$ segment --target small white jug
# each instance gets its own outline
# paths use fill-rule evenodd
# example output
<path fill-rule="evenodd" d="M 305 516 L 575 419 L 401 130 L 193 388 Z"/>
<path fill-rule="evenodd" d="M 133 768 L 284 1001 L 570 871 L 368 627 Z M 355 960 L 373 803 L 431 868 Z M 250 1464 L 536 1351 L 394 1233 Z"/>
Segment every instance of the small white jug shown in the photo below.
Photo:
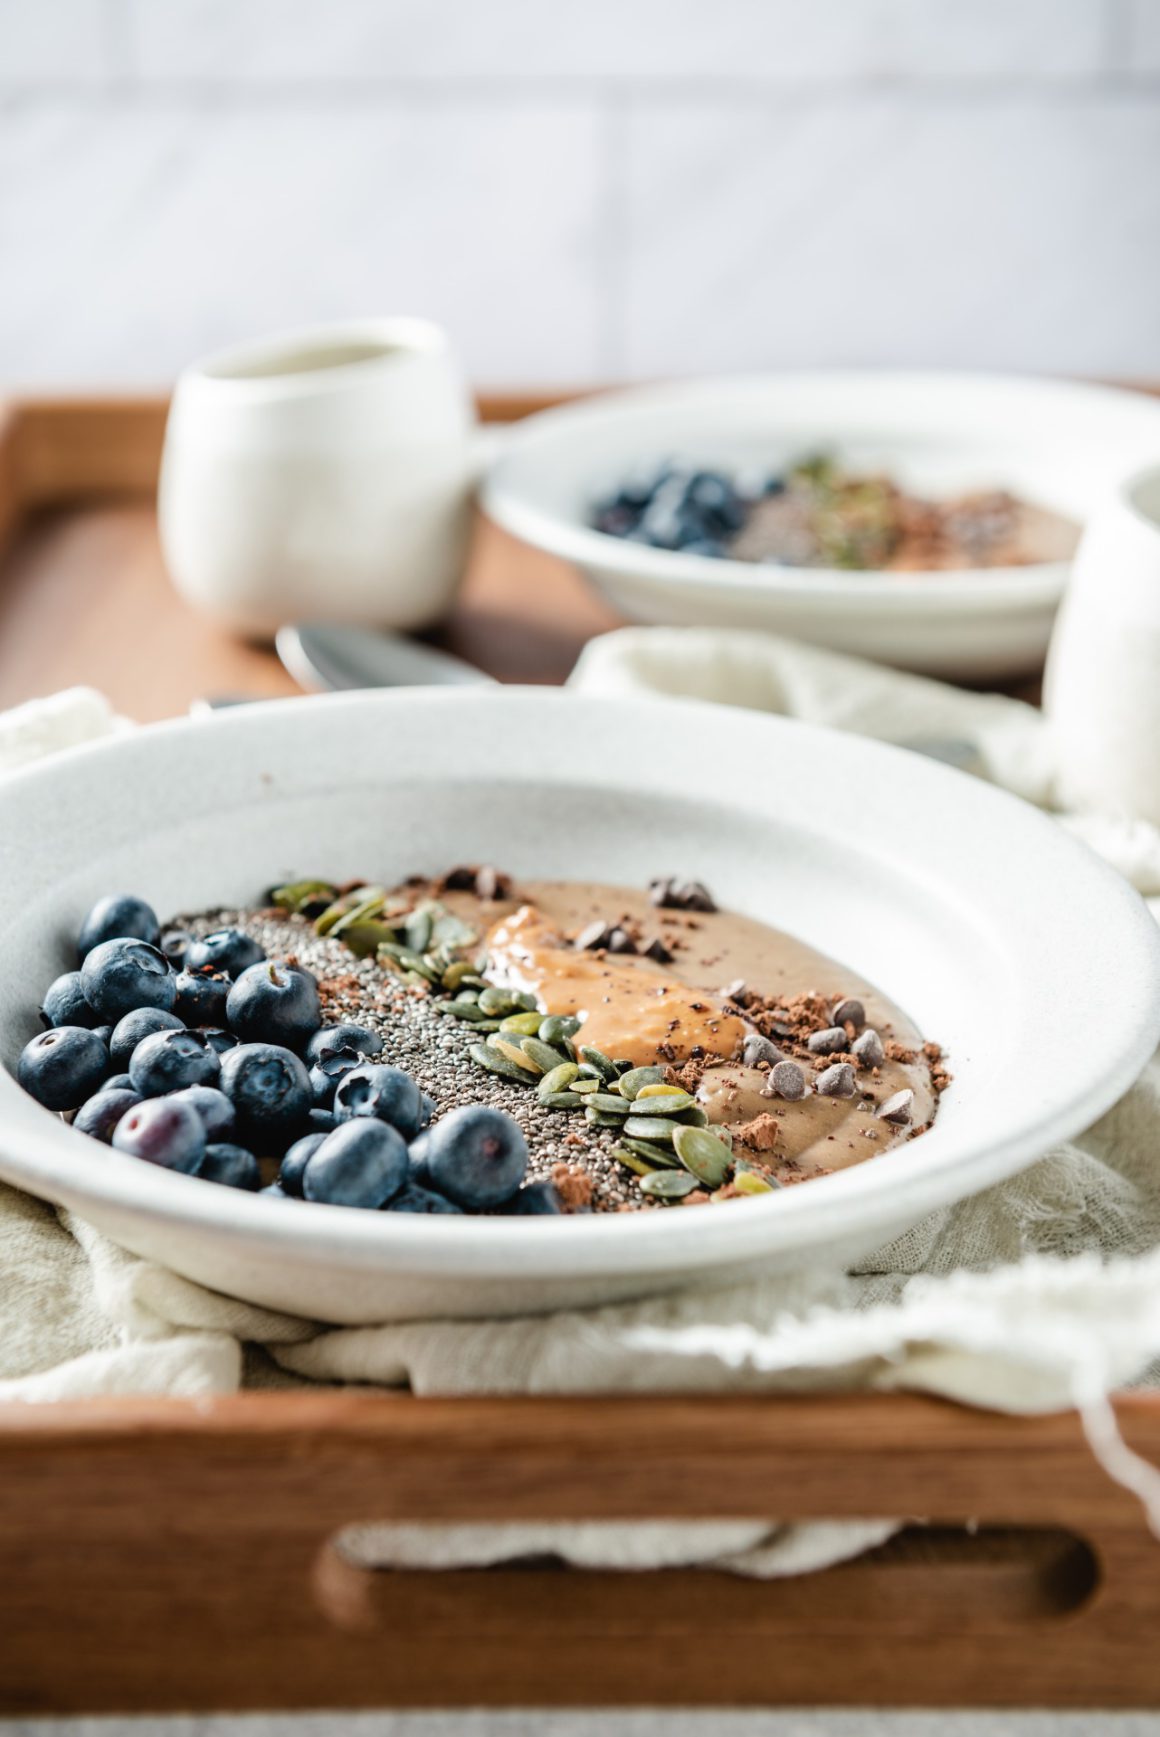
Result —
<path fill-rule="evenodd" d="M 1058 799 L 1064 807 L 1144 820 L 1160 826 L 1160 465 L 1133 477 L 1096 510 L 1085 531 L 1072 568 L 1069 587 L 1053 633 L 1045 681 L 1045 702 L 1056 745 Z"/>
<path fill-rule="evenodd" d="M 464 568 L 475 474 L 474 413 L 463 377 L 442 331 L 421 319 L 395 318 L 315 329 L 257 343 L 194 364 L 178 380 L 168 420 L 159 489 L 159 520 L 164 556 L 176 586 L 188 601 L 239 633 L 270 635 L 284 622 L 316 619 L 399 629 L 427 626 L 448 612 Z"/>

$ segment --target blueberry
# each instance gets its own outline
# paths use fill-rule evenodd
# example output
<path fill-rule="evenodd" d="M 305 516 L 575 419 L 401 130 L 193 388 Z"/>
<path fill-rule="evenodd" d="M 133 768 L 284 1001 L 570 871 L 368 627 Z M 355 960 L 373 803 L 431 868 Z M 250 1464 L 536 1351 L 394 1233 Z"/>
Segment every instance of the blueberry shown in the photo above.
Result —
<path fill-rule="evenodd" d="M 234 1104 L 240 1136 L 258 1151 L 283 1150 L 286 1141 L 306 1127 L 311 1098 L 307 1072 L 300 1058 L 284 1047 L 265 1043 L 240 1044 L 221 1057 L 221 1088 Z"/>
<path fill-rule="evenodd" d="M 85 1102 L 77 1113 L 72 1124 L 78 1131 L 107 1144 L 111 1143 L 114 1130 L 123 1115 L 141 1101 L 139 1095 L 131 1089 L 106 1087 Z"/>
<path fill-rule="evenodd" d="M 725 553 L 725 547 L 723 543 L 715 539 L 706 537 L 699 537 L 685 543 L 682 548 L 683 553 L 700 555 L 705 558 L 721 558 Z"/>
<path fill-rule="evenodd" d="M 237 1046 L 239 1040 L 234 1034 L 222 1028 L 210 1027 L 200 1027 L 210 1045 L 220 1055 Z"/>
<path fill-rule="evenodd" d="M 143 1007 L 153 1007 L 171 1011 L 176 997 L 176 978 L 165 956 L 155 947 L 140 939 L 113 939 L 99 944 L 86 955 L 82 967 L 82 984 L 86 999 L 102 1021 L 117 1022 L 127 1013 Z"/>
<path fill-rule="evenodd" d="M 227 1000 L 231 986 L 229 978 L 222 974 L 205 970 L 197 971 L 182 970 L 176 977 L 176 995 L 174 1011 L 186 1025 L 218 1027 L 225 1021 Z"/>
<path fill-rule="evenodd" d="M 309 1112 L 307 1119 L 307 1126 L 311 1132 L 329 1133 L 340 1125 L 338 1119 L 331 1109 L 312 1108 Z"/>
<path fill-rule="evenodd" d="M 193 939 L 190 934 L 182 930 L 170 929 L 162 934 L 159 943 L 160 950 L 164 953 L 176 970 L 180 971 L 184 965 L 187 950 Z"/>
<path fill-rule="evenodd" d="M 282 1157 L 278 1180 L 287 1194 L 298 1198 L 302 1198 L 303 1176 L 307 1162 L 326 1137 L 326 1132 L 314 1132 L 299 1138 Z"/>
<path fill-rule="evenodd" d="M 78 956 L 83 960 L 99 944 L 120 938 L 134 938 L 156 946 L 160 936 L 160 927 L 155 912 L 145 901 L 132 895 L 110 895 L 98 901 L 89 912 L 81 926 L 77 941 Z"/>
<path fill-rule="evenodd" d="M 135 1049 L 130 1060 L 129 1071 L 133 1086 L 143 1097 L 158 1097 L 185 1087 L 216 1085 L 220 1071 L 219 1057 L 201 1033 L 182 1030 L 159 1031 L 145 1038 Z"/>
<path fill-rule="evenodd" d="M 105 1045 L 106 1049 L 110 1048 L 114 1027 L 111 1025 L 103 1024 L 93 1028 L 95 1036 L 98 1036 Z M 111 1056 L 110 1058 L 110 1065 L 112 1065 Z"/>
<path fill-rule="evenodd" d="M 88 1003 L 84 995 L 81 972 L 76 970 L 64 974 L 55 979 L 45 993 L 40 1011 L 43 1022 L 48 1027 L 68 1025 L 94 1028 L 98 1023 L 98 1016 Z"/>
<path fill-rule="evenodd" d="M 447 1198 L 414 1183 L 410 1183 L 387 1203 L 386 1210 L 396 1212 L 436 1214 L 445 1213 L 460 1214 L 463 1210 Z"/>
<path fill-rule="evenodd" d="M 527 1144 L 517 1123 L 505 1112 L 481 1105 L 469 1105 L 454 1109 L 433 1126 L 427 1139 L 425 1163 L 434 1188 L 468 1210 L 499 1206 L 510 1198 L 524 1178 L 527 1162 Z"/>
<path fill-rule="evenodd" d="M 200 1117 L 192 1106 L 168 1097 L 143 1102 L 133 1107 L 121 1118 L 114 1132 L 112 1143 L 116 1149 L 162 1167 L 189 1174 L 196 1172 L 202 1161 L 206 1146 L 205 1131 Z"/>
<path fill-rule="evenodd" d="M 260 1169 L 256 1157 L 243 1147 L 230 1143 L 212 1143 L 207 1146 L 197 1174 L 200 1178 L 230 1187 L 257 1192 L 261 1185 Z"/>
<path fill-rule="evenodd" d="M 424 1098 L 414 1078 L 399 1068 L 377 1064 L 365 1064 L 345 1074 L 335 1090 L 334 1111 L 340 1122 L 355 1118 L 376 1118 L 395 1127 L 406 1140 L 413 1139 L 424 1122 Z"/>
<path fill-rule="evenodd" d="M 329 1051 L 323 1060 L 314 1064 L 310 1069 L 310 1076 L 313 1105 L 318 1108 L 331 1108 L 338 1083 L 349 1073 L 365 1065 L 365 1059 L 353 1050 Z"/>
<path fill-rule="evenodd" d="M 433 1187 L 428 1163 L 432 1130 L 427 1128 L 411 1141 L 408 1148 L 410 1169 L 410 1183 L 423 1189 L 429 1190 Z"/>
<path fill-rule="evenodd" d="M 184 964 L 187 970 L 209 969 L 236 978 L 248 968 L 265 959 L 264 951 L 257 941 L 235 928 L 224 928 L 190 941 L 185 953 Z"/>
<path fill-rule="evenodd" d="M 201 1117 L 205 1128 L 207 1141 L 211 1143 L 230 1142 L 235 1130 L 236 1118 L 233 1104 L 224 1092 L 211 1085 L 195 1084 L 174 1091 L 172 1095 L 177 1101 L 189 1103 Z"/>
<path fill-rule="evenodd" d="M 549 1180 L 538 1180 L 521 1186 L 503 1207 L 504 1214 L 511 1216 L 558 1215 L 563 1212 L 563 1204 L 556 1186 Z"/>
<path fill-rule="evenodd" d="M 135 1049 L 145 1038 L 162 1031 L 183 1029 L 183 1022 L 176 1014 L 152 1007 L 143 1007 L 125 1015 L 115 1025 L 110 1043 L 110 1055 L 113 1065 L 122 1068 L 127 1068 Z"/>
<path fill-rule="evenodd" d="M 305 1052 L 307 1065 L 319 1065 L 332 1054 L 342 1051 L 352 1051 L 369 1060 L 382 1052 L 383 1043 L 381 1038 L 366 1028 L 357 1024 L 346 1023 L 336 1025 L 324 1026 L 311 1037 Z"/>
<path fill-rule="evenodd" d="M 109 1076 L 104 1082 L 101 1089 L 105 1092 L 117 1090 L 132 1090 L 130 1075 L 125 1071 Z"/>
<path fill-rule="evenodd" d="M 245 1042 L 268 1042 L 301 1049 L 320 1026 L 321 1014 L 316 979 L 308 972 L 277 961 L 265 960 L 244 970 L 231 989 L 227 1004 L 227 1024 Z"/>
<path fill-rule="evenodd" d="M 19 1058 L 17 1076 L 22 1087 L 48 1109 L 59 1111 L 77 1109 L 100 1087 L 108 1067 L 108 1053 L 103 1042 L 91 1029 L 63 1025 L 41 1033 L 26 1045 Z"/>
<path fill-rule="evenodd" d="M 401 1136 L 393 1127 L 372 1118 L 358 1118 L 329 1133 L 308 1160 L 303 1175 L 303 1195 L 309 1201 L 373 1209 L 383 1206 L 406 1184 L 408 1173 L 407 1148 Z"/>

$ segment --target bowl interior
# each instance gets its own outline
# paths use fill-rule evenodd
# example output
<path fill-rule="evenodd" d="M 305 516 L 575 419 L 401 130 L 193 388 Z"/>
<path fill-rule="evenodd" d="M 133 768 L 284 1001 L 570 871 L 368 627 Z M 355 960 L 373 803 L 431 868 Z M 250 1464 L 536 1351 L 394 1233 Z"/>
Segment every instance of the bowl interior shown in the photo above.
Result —
<path fill-rule="evenodd" d="M 0 786 L 0 867 L 7 893 L 0 919 L 0 1059 L 10 1067 L 36 1026 L 37 996 L 55 973 L 72 965 L 71 939 L 88 904 L 106 890 L 141 891 L 162 915 L 259 900 L 268 886 L 300 875 L 391 877 L 490 860 L 519 875 L 640 882 L 661 871 L 706 879 L 721 903 L 790 930 L 875 981 L 948 1049 L 955 1078 L 931 1133 L 873 1162 L 730 1212 L 704 1208 L 713 1233 L 759 1249 L 763 1227 L 849 1209 L 877 1194 L 904 1193 L 915 1212 L 989 1183 L 1107 1106 L 1138 1071 L 1160 1031 L 1160 939 L 1134 892 L 1040 815 L 974 781 L 902 751 L 793 724 L 690 703 L 597 701 L 555 692 L 397 691 L 264 704 L 74 752 Z M 559 1221 L 417 1220 L 267 1202 L 171 1175 L 95 1146 L 40 1109 L 0 1072 L 0 1162 L 8 1175 L 52 1195 L 117 1199 L 225 1231 L 244 1223 L 276 1238 L 320 1236 L 368 1261 L 402 1248 L 504 1266 L 514 1255 L 551 1264 L 565 1254 L 679 1236 L 688 1211 Z M 1043 1008 L 1089 1033 L 1080 1056 L 1043 1055 Z"/>

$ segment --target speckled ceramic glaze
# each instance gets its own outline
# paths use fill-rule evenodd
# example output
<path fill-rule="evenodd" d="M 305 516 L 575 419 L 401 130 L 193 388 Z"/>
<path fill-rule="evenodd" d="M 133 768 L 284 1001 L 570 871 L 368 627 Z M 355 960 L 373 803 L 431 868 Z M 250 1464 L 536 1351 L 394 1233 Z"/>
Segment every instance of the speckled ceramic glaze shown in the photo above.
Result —
<path fill-rule="evenodd" d="M 39 990 L 71 961 L 70 941 L 87 906 L 105 890 L 140 891 L 162 914 L 254 900 L 271 884 L 305 874 L 390 879 L 464 860 L 494 861 L 517 875 L 636 882 L 670 871 L 705 879 L 722 903 L 788 929 L 875 981 L 946 1047 L 955 1077 L 932 1132 L 874 1161 L 762 1199 L 641 1214 L 514 1220 L 367 1213 L 240 1194 L 142 1164 L 72 1132 L 0 1072 L 0 1175 L 76 1210 L 120 1242 L 218 1290 L 335 1322 L 512 1312 L 607 1301 L 751 1271 L 840 1263 L 867 1252 L 929 1211 L 1009 1175 L 1099 1115 L 1130 1085 L 1160 1036 L 1160 933 L 1132 889 L 1045 817 L 990 787 L 900 750 L 770 717 L 694 703 L 595 700 L 556 691 L 393 691 L 260 704 L 71 751 L 0 784 L 0 1053 L 9 1068 L 36 1027 Z"/>

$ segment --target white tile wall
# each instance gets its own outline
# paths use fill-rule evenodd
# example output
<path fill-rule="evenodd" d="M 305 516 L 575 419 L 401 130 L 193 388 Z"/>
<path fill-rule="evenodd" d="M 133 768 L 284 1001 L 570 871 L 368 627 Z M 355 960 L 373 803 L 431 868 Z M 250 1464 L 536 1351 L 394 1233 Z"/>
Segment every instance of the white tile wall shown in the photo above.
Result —
<path fill-rule="evenodd" d="M 450 325 L 478 381 L 518 385 L 766 365 L 893 361 L 1160 376 L 1160 0 L 0 0 L 0 385 L 164 382 L 191 354 L 267 328 L 367 311 L 425 311 Z"/>

